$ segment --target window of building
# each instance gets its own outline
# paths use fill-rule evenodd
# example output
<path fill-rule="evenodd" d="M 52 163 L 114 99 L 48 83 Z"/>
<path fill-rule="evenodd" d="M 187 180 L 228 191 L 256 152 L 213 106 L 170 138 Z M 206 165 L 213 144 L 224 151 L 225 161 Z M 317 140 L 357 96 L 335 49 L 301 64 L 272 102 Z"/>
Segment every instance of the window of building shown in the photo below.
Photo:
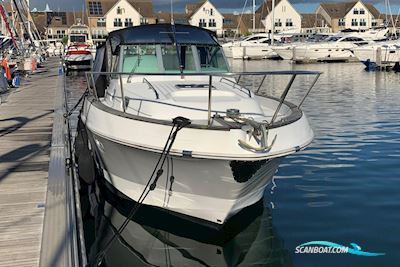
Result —
<path fill-rule="evenodd" d="M 223 24 L 232 24 L 233 22 L 233 20 L 229 18 L 224 18 L 223 20 Z"/>
<path fill-rule="evenodd" d="M 351 26 L 358 26 L 358 22 L 357 19 L 352 19 Z"/>
<path fill-rule="evenodd" d="M 360 26 L 367 26 L 366 20 L 364 19 L 360 19 Z"/>
<path fill-rule="evenodd" d="M 377 22 L 374 18 L 371 23 L 372 28 L 373 27 L 376 27 L 377 26 Z"/>
<path fill-rule="evenodd" d="M 215 19 L 209 19 L 209 21 L 208 26 L 211 27 L 216 27 L 216 24 Z"/>
<path fill-rule="evenodd" d="M 353 14 L 359 14 L 359 10 L 356 8 L 353 9 Z"/>
<path fill-rule="evenodd" d="M 89 10 L 89 14 L 92 15 L 102 15 L 103 13 L 101 2 L 97 1 L 90 1 L 88 2 Z"/>
<path fill-rule="evenodd" d="M 97 19 L 97 27 L 106 27 L 106 22 L 105 18 L 101 18 Z"/>
<path fill-rule="evenodd" d="M 125 18 L 125 27 L 132 27 L 133 25 L 132 19 L 130 18 Z"/>
<path fill-rule="evenodd" d="M 140 24 L 143 25 L 148 24 L 148 19 L 143 17 L 141 17 L 140 20 Z"/>
<path fill-rule="evenodd" d="M 213 8 L 211 8 L 210 11 L 210 15 L 213 15 L 214 13 Z"/>
<path fill-rule="evenodd" d="M 359 14 L 365 14 L 365 11 L 362 7 L 359 12 Z"/>
<path fill-rule="evenodd" d="M 281 27 L 282 25 L 281 19 L 276 19 L 275 22 L 275 27 Z"/>
<path fill-rule="evenodd" d="M 206 24 L 205 19 L 199 19 L 199 27 L 207 27 L 207 22 Z"/>
<path fill-rule="evenodd" d="M 344 18 L 340 18 L 338 21 L 338 26 L 345 26 L 345 19 Z"/>
<path fill-rule="evenodd" d="M 287 18 L 289 19 L 286 19 L 286 26 L 288 27 L 292 27 L 293 26 L 293 22 L 291 18 Z"/>
<path fill-rule="evenodd" d="M 124 13 L 124 9 L 123 9 L 119 7 L 117 7 L 117 14 L 121 14 Z"/>
<path fill-rule="evenodd" d="M 122 22 L 121 18 L 114 18 L 114 27 L 122 27 L 123 25 L 122 26 Z"/>

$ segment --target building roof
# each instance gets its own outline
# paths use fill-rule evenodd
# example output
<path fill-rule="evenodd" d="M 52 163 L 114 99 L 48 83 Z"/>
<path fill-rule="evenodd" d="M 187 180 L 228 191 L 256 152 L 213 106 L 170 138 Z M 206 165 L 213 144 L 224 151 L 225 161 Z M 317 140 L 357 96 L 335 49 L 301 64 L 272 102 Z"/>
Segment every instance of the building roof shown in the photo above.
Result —
<path fill-rule="evenodd" d="M 225 16 L 224 17 L 223 24 L 223 28 L 226 29 L 237 29 L 239 20 L 239 15 L 234 14 L 230 13 L 225 13 L 221 15 Z"/>
<path fill-rule="evenodd" d="M 374 17 L 375 18 L 379 18 L 380 14 L 380 13 L 375 7 L 372 3 L 363 3 L 370 12 Z"/>
<path fill-rule="evenodd" d="M 167 12 L 158 12 L 154 14 L 154 15 L 157 20 L 158 23 L 170 23 L 171 21 L 171 13 Z M 187 15 L 184 13 L 174 13 L 173 17 L 175 22 L 178 24 L 187 24 L 188 22 Z"/>
<path fill-rule="evenodd" d="M 202 0 L 202 1 L 195 3 L 187 4 L 185 8 L 186 15 L 190 18 L 192 15 L 196 13 L 207 0 Z"/>
<path fill-rule="evenodd" d="M 256 10 L 256 14 L 257 13 L 261 15 L 261 17 L 265 18 L 271 11 L 272 13 L 272 0 L 268 0 L 264 2 L 260 5 L 260 7 Z M 275 7 L 282 1 L 280 0 L 276 0 L 275 3 Z"/>
<path fill-rule="evenodd" d="M 82 23 L 87 25 L 88 21 L 87 16 L 83 16 L 83 22 L 82 19 L 82 12 L 33 12 L 31 14 L 34 22 L 37 28 L 40 33 L 45 33 L 46 28 L 68 28 L 77 22 L 78 19 L 80 19 Z"/>
<path fill-rule="evenodd" d="M 327 13 L 332 19 L 344 18 L 350 11 L 359 1 L 354 1 L 350 2 L 346 2 L 326 3 L 321 3 L 320 5 Z M 365 3 L 361 1 L 372 15 L 376 18 L 378 18 L 380 13 L 373 5 L 369 3 Z"/>
<path fill-rule="evenodd" d="M 306 28 L 323 27 L 329 23 L 326 21 L 322 15 L 313 13 L 307 13 L 305 14 L 301 14 L 302 20 L 301 19 L 302 28 Z"/>
<path fill-rule="evenodd" d="M 395 26 L 396 27 L 400 27 L 400 16 L 395 15 L 383 14 L 382 12 L 378 18 L 378 19 L 382 19 L 384 22 L 387 18 L 388 22 L 388 27 L 393 27 L 393 21 Z"/>
<path fill-rule="evenodd" d="M 106 15 L 108 11 L 114 7 L 119 1 L 113 0 L 85 0 L 86 7 L 88 16 L 93 17 L 102 17 Z M 142 16 L 147 18 L 154 17 L 153 4 L 151 0 L 127 0 L 127 2 L 139 12 Z"/>
<path fill-rule="evenodd" d="M 238 18 L 243 24 L 247 29 L 249 31 L 253 29 L 253 14 L 243 14 L 241 17 L 239 14 Z M 256 13 L 255 16 L 255 29 L 265 28 L 262 22 L 263 16 L 262 18 L 261 13 Z"/>

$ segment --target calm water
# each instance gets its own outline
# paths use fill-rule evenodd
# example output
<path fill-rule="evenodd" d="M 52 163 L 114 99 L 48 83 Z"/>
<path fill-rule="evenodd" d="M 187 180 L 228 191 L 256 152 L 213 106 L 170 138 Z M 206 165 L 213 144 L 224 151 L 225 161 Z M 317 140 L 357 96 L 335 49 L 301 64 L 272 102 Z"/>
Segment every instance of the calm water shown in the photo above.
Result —
<path fill-rule="evenodd" d="M 316 70 L 324 72 L 303 108 L 314 130 L 315 140 L 306 150 L 284 159 L 274 180 L 266 190 L 263 203 L 239 215 L 223 236 L 215 236 L 195 227 L 182 227 L 180 222 L 162 220 L 153 213 L 143 213 L 142 218 L 130 224 L 108 252 L 103 261 L 103 266 L 301 266 L 400 266 L 399 240 L 400 230 L 400 74 L 390 73 L 366 73 L 360 64 L 335 64 L 293 65 L 283 61 L 233 61 L 234 71 L 247 71 L 299 69 Z M 93 210 L 96 215 L 95 220 L 86 214 L 86 223 L 88 250 L 95 254 L 121 224 L 124 218 L 124 210 L 115 208 L 115 200 L 100 196 L 100 204 Z M 295 254 L 295 247 L 303 243 L 317 240 L 329 241 L 349 246 L 351 242 L 358 244 L 364 251 L 387 253 L 378 257 L 366 257 L 353 255 L 309 254 Z M 279 94 L 288 78 L 275 78 L 265 80 L 264 93 Z M 299 97 L 311 79 L 300 79 L 295 84 L 300 90 L 291 93 L 290 97 L 293 101 Z M 69 77 L 71 89 L 81 77 Z"/>

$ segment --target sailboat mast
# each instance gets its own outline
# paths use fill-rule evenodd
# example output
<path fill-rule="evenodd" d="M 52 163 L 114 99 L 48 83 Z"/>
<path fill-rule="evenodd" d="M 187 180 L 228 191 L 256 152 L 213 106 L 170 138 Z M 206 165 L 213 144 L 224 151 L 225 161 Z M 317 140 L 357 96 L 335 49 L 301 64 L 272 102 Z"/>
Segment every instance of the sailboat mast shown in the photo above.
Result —
<path fill-rule="evenodd" d="M 255 17 L 256 5 L 255 0 L 253 0 L 253 33 L 255 33 Z"/>
<path fill-rule="evenodd" d="M 272 26 L 271 45 L 274 45 L 274 41 L 275 25 L 275 0 L 272 0 Z"/>

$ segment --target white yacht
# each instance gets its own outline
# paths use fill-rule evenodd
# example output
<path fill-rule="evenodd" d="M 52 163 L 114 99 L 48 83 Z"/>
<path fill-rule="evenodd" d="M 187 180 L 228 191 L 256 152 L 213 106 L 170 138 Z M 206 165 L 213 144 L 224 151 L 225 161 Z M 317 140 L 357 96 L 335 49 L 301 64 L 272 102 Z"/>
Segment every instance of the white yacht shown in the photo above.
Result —
<path fill-rule="evenodd" d="M 94 55 L 93 56 L 94 47 L 89 28 L 78 20 L 76 24 L 72 25 L 69 30 L 69 34 L 68 39 L 67 48 L 65 52 L 64 61 L 65 68 L 67 71 L 71 69 L 74 70 L 82 70 L 89 69 L 92 67 Z"/>
<path fill-rule="evenodd" d="M 359 61 L 356 57 L 353 52 L 354 49 L 360 46 L 368 44 L 372 42 L 360 37 L 350 36 L 346 36 L 342 37 L 338 36 L 331 36 L 322 42 L 314 43 L 306 43 L 301 45 L 297 45 L 293 47 L 293 55 L 292 60 L 296 62 L 324 62 L 341 61 L 345 62 L 354 61 Z"/>
<path fill-rule="evenodd" d="M 229 42 L 222 45 L 225 56 L 230 58 L 237 59 L 265 59 L 274 58 L 278 56 L 271 48 L 271 39 L 268 33 L 258 33 L 258 34 L 254 34 L 243 39 L 242 40 Z M 276 42 L 280 42 L 277 39 Z"/>
<path fill-rule="evenodd" d="M 353 50 L 356 57 L 368 68 L 374 68 L 380 65 L 390 65 L 392 66 L 400 61 L 400 41 L 390 41 L 379 43 L 375 43 L 370 45 L 359 47 Z"/>
<path fill-rule="evenodd" d="M 242 73 L 231 73 L 221 48 L 213 32 L 200 28 L 186 25 L 154 24 L 127 28 L 110 33 L 105 45 L 98 49 L 94 66 L 95 72 L 88 73 L 89 89 L 80 115 L 87 137 L 85 149 L 89 149 L 105 181 L 129 199 L 142 204 L 156 207 L 189 219 L 219 225 L 244 208 L 255 203 L 263 197 L 263 191 L 275 173 L 282 158 L 304 149 L 313 139 L 314 135 L 306 116 L 300 109 L 305 97 L 296 105 L 286 101 L 286 97 L 296 76 L 307 75 L 313 77 L 306 97 L 318 78 L 319 72 L 293 71 Z M 267 75 L 283 75 L 292 77 L 279 98 L 261 96 L 240 84 L 240 79 L 259 78 L 259 89 Z"/>
<path fill-rule="evenodd" d="M 297 41 L 298 42 L 290 42 L 282 43 L 277 45 L 271 46 L 272 50 L 282 59 L 287 60 L 292 60 L 293 58 L 293 52 L 294 48 L 298 45 L 302 45 L 306 43 L 317 43 L 321 42 L 334 35 L 330 33 L 318 33 L 310 36 L 306 39 L 305 43 Z"/>

